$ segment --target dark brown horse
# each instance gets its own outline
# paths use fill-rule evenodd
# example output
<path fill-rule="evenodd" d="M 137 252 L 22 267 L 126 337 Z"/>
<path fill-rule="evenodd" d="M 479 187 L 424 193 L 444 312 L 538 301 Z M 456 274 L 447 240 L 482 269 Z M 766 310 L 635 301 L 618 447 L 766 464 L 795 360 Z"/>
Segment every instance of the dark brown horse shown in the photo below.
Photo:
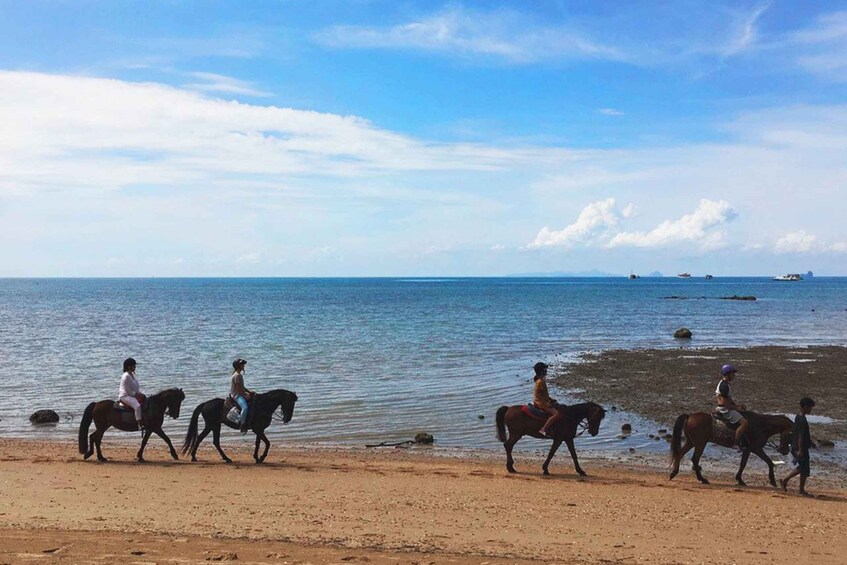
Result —
<path fill-rule="evenodd" d="M 264 432 L 274 418 L 274 413 L 277 408 L 281 409 L 283 423 L 288 423 L 293 416 L 294 406 L 297 400 L 297 395 L 293 392 L 281 388 L 264 393 L 258 394 L 250 404 L 248 414 L 250 428 L 256 435 L 255 447 L 253 456 L 256 463 L 262 463 L 267 456 L 270 446 L 270 442 Z M 182 453 L 186 454 L 190 449 L 191 461 L 197 461 L 196 453 L 200 444 L 211 431 L 213 435 L 213 443 L 223 460 L 227 463 L 232 463 L 231 459 L 224 453 L 220 445 L 220 433 L 222 424 L 235 429 L 239 429 L 238 425 L 231 422 L 226 416 L 227 411 L 224 399 L 216 398 L 198 405 L 192 416 L 187 434 L 182 447 Z M 204 420 L 204 430 L 198 434 L 198 421 L 201 414 Z M 265 442 L 265 449 L 261 457 L 257 454 L 261 440 Z"/>
<path fill-rule="evenodd" d="M 574 445 L 574 439 L 577 434 L 577 429 L 583 420 L 587 420 L 587 430 L 591 436 L 596 436 L 599 431 L 599 427 L 605 415 L 605 411 L 602 406 L 590 402 L 569 406 L 559 406 L 563 413 L 563 418 L 552 430 L 556 435 L 551 438 L 538 434 L 543 423 L 523 413 L 523 405 L 509 406 L 501 406 L 496 414 L 497 437 L 504 445 L 507 456 L 507 462 L 506 466 L 509 473 L 516 473 L 512 452 L 514 446 L 525 434 L 540 439 L 552 439 L 553 443 L 542 467 L 544 475 L 549 475 L 549 464 L 560 445 L 564 441 L 568 447 L 577 473 L 581 476 L 587 475 L 579 464 Z M 508 427 L 508 439 L 505 433 Z"/>
<path fill-rule="evenodd" d="M 691 458 L 693 469 L 699 481 L 704 484 L 710 484 L 703 476 L 699 461 L 706 445 L 709 442 L 726 447 L 734 447 L 734 433 L 726 427 L 727 433 L 715 437 L 713 429 L 713 415 L 702 412 L 690 414 L 682 414 L 676 419 L 671 440 L 671 466 L 670 479 L 674 478 L 679 472 L 680 461 L 690 449 L 694 448 L 694 453 Z M 773 434 L 780 434 L 779 452 L 784 455 L 789 453 L 793 423 L 788 417 L 781 415 L 772 415 L 743 412 L 749 423 L 746 433 L 747 446 L 743 451 L 739 468 L 735 478 L 739 485 L 746 486 L 742 478 L 750 453 L 754 453 L 769 466 L 769 483 L 776 488 L 773 462 L 763 450 L 769 439 Z M 681 443 L 683 432 L 685 436 L 685 443 Z"/>
<path fill-rule="evenodd" d="M 123 431 L 139 431 L 134 416 L 127 421 L 122 416 L 126 411 L 117 409 L 113 400 L 104 400 L 99 402 L 92 402 L 85 409 L 79 429 L 79 451 L 86 459 L 90 458 L 96 448 L 98 460 L 102 462 L 108 461 L 101 453 L 101 440 L 106 430 L 111 426 Z M 178 388 L 170 388 L 147 398 L 142 409 L 145 430 L 137 457 L 137 462 L 144 462 L 143 453 L 150 436 L 154 433 L 165 441 L 174 460 L 178 460 L 177 454 L 169 438 L 162 429 L 165 414 L 175 419 L 179 417 L 181 403 L 185 398 L 184 392 Z M 89 437 L 88 430 L 93 420 L 96 429 Z"/>

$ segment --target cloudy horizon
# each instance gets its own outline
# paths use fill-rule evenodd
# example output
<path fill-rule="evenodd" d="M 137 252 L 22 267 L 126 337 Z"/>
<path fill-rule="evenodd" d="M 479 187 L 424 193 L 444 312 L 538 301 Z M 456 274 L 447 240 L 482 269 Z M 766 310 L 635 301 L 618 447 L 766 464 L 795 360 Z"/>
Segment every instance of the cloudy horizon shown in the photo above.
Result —
<path fill-rule="evenodd" d="M 203 11 L 194 3 L 69 6 L 34 1 L 30 7 L 0 3 L 0 276 L 494 276 L 525 272 L 576 271 L 694 273 L 761 275 L 813 271 L 819 275 L 847 275 L 847 233 L 842 222 L 847 183 L 847 3 L 801 8 L 786 2 L 725 3 L 708 10 L 691 2 L 633 3 L 614 8 L 573 3 L 450 3 L 422 6 L 372 2 L 323 10 L 300 1 L 239 11 L 225 4 Z M 191 17 L 191 27 L 173 23 Z"/>

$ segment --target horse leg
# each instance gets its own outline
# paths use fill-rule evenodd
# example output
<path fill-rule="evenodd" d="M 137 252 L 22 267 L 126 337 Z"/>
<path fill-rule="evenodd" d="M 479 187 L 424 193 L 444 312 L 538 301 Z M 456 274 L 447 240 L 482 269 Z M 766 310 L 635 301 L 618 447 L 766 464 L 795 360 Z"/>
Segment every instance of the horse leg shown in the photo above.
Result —
<path fill-rule="evenodd" d="M 512 454 L 512 450 L 514 446 L 517 442 L 520 436 L 515 436 L 510 433 L 509 439 L 503 444 L 505 448 L 507 457 L 507 462 L 506 466 L 508 472 L 513 474 L 517 472 L 514 467 L 514 460 Z"/>
<path fill-rule="evenodd" d="M 703 484 L 709 484 L 709 481 L 703 477 L 699 463 L 703 452 L 705 448 L 705 444 L 700 445 L 696 445 L 694 449 L 694 453 L 691 460 L 692 461 L 692 465 L 698 480 Z"/>
<path fill-rule="evenodd" d="M 232 461 L 224 452 L 221 447 L 220 442 L 220 433 L 221 429 L 219 424 L 217 427 L 213 428 L 213 443 L 217 450 L 221 456 L 225 463 L 232 463 Z"/>
<path fill-rule="evenodd" d="M 263 431 L 260 431 L 260 436 L 262 440 L 265 444 L 265 448 L 263 453 L 258 462 L 261 463 L 265 460 L 269 451 L 270 445 L 269 440 Z"/>
<path fill-rule="evenodd" d="M 581 476 L 585 476 L 588 474 L 580 467 L 575 449 L 573 437 L 565 440 L 570 453 L 573 460 L 576 472 Z"/>
<path fill-rule="evenodd" d="M 547 457 L 542 467 L 544 476 L 550 474 L 548 470 L 549 464 L 562 442 L 561 438 L 554 440 Z"/>
<path fill-rule="evenodd" d="M 741 486 L 747 486 L 742 477 L 743 472 L 746 467 L 750 453 L 749 449 L 745 449 L 742 454 L 740 465 L 737 473 L 735 477 L 738 485 Z"/>
<path fill-rule="evenodd" d="M 98 431 L 95 427 L 95 431 L 89 435 L 89 446 L 87 451 L 84 455 L 85 460 L 89 459 L 93 454 L 95 450 L 96 443 L 95 442 L 95 438 L 98 432 Z M 101 457 L 98 453 L 98 459 Z"/>
<path fill-rule="evenodd" d="M 686 435 L 685 441 L 681 447 L 678 458 L 675 458 L 669 479 L 670 480 L 674 479 L 677 475 L 679 471 L 680 462 L 681 460 L 693 446 L 693 442 L 692 444 Z"/>
<path fill-rule="evenodd" d="M 200 444 L 207 436 L 212 430 L 207 424 L 203 431 L 196 437 L 190 451 L 191 461 L 195 462 L 197 461 L 196 454 Z"/>
<path fill-rule="evenodd" d="M 145 429 L 140 448 L 137 454 L 137 462 L 144 463 L 145 461 L 143 458 L 143 452 L 150 437 L 153 432 L 149 429 Z"/>
<path fill-rule="evenodd" d="M 174 460 L 178 460 L 178 456 L 176 451 L 173 446 L 171 441 L 164 431 L 160 428 L 152 431 L 162 439 L 163 439 L 170 449 L 170 453 L 173 459 Z"/>
<path fill-rule="evenodd" d="M 102 455 L 101 446 L 101 441 L 104 434 L 107 428 L 101 429 L 98 428 L 91 436 L 91 443 L 95 444 L 98 461 L 102 462 L 106 462 L 108 460 Z"/>
<path fill-rule="evenodd" d="M 774 474 L 774 463 L 764 451 L 762 447 L 759 447 L 753 452 L 768 465 L 769 471 L 769 482 L 772 487 L 776 487 L 777 485 Z"/>
<path fill-rule="evenodd" d="M 260 463 L 261 462 L 258 456 L 258 452 L 261 440 L 261 438 L 260 433 L 256 433 L 255 447 L 254 450 L 253 456 L 256 463 Z"/>

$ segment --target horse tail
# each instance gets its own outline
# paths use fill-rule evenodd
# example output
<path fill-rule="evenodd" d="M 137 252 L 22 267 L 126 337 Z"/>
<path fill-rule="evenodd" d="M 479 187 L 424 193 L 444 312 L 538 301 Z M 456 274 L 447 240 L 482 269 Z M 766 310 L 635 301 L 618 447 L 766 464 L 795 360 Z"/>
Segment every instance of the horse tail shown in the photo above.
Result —
<path fill-rule="evenodd" d="M 192 415 L 187 433 L 181 451 L 183 455 L 187 453 L 193 444 L 198 434 L 198 422 L 200 414 L 206 403 L 200 403 L 194 411 Z"/>
<path fill-rule="evenodd" d="M 499 408 L 496 413 L 496 418 L 497 438 L 501 443 L 505 443 L 507 441 L 505 425 L 505 415 L 508 409 L 508 407 L 504 405 Z"/>
<path fill-rule="evenodd" d="M 88 453 L 88 433 L 93 417 L 93 413 L 96 403 L 92 402 L 86 407 L 81 421 L 79 431 L 79 438 L 78 442 L 79 446 L 79 453 L 84 454 Z"/>
<path fill-rule="evenodd" d="M 676 420 L 674 425 L 671 442 L 671 457 L 674 462 L 680 458 L 681 454 L 681 441 L 683 430 L 688 418 L 689 414 L 680 414 Z"/>

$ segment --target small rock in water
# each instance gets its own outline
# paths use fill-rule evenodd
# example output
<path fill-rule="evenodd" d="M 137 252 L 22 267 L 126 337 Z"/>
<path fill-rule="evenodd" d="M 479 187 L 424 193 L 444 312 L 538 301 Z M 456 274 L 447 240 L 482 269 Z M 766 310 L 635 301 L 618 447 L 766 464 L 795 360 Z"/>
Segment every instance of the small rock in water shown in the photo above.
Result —
<path fill-rule="evenodd" d="M 58 423 L 60 419 L 59 415 L 55 411 L 51 410 L 38 410 L 29 417 L 29 421 L 33 424 L 39 424 Z"/>
<path fill-rule="evenodd" d="M 486 418 L 485 417 L 483 414 L 479 414 L 478 417 L 478 419 L 482 420 Z"/>
<path fill-rule="evenodd" d="M 621 440 L 625 440 L 629 438 L 627 437 L 631 437 L 627 434 L 621 434 L 616 437 Z"/>
<path fill-rule="evenodd" d="M 818 446 L 821 447 L 831 448 L 835 445 L 834 441 L 826 439 L 819 439 L 817 442 Z"/>
<path fill-rule="evenodd" d="M 677 339 L 688 339 L 692 338 L 692 333 L 690 329 L 683 327 L 676 330 L 673 337 Z"/>
<path fill-rule="evenodd" d="M 631 424 L 627 423 L 624 423 L 621 427 L 621 432 L 624 433 L 630 433 L 632 432 L 632 428 Z"/>
<path fill-rule="evenodd" d="M 629 452 L 632 453 L 634 453 L 636 451 L 635 448 L 631 447 L 630 449 L 629 447 Z"/>
<path fill-rule="evenodd" d="M 420 444 L 434 444 L 434 436 L 428 433 L 422 432 L 417 434 L 416 434 L 414 439 L 415 443 Z"/>
<path fill-rule="evenodd" d="M 660 429 L 656 432 L 661 435 L 662 434 L 666 434 L 667 432 L 667 430 L 665 429 Z"/>

